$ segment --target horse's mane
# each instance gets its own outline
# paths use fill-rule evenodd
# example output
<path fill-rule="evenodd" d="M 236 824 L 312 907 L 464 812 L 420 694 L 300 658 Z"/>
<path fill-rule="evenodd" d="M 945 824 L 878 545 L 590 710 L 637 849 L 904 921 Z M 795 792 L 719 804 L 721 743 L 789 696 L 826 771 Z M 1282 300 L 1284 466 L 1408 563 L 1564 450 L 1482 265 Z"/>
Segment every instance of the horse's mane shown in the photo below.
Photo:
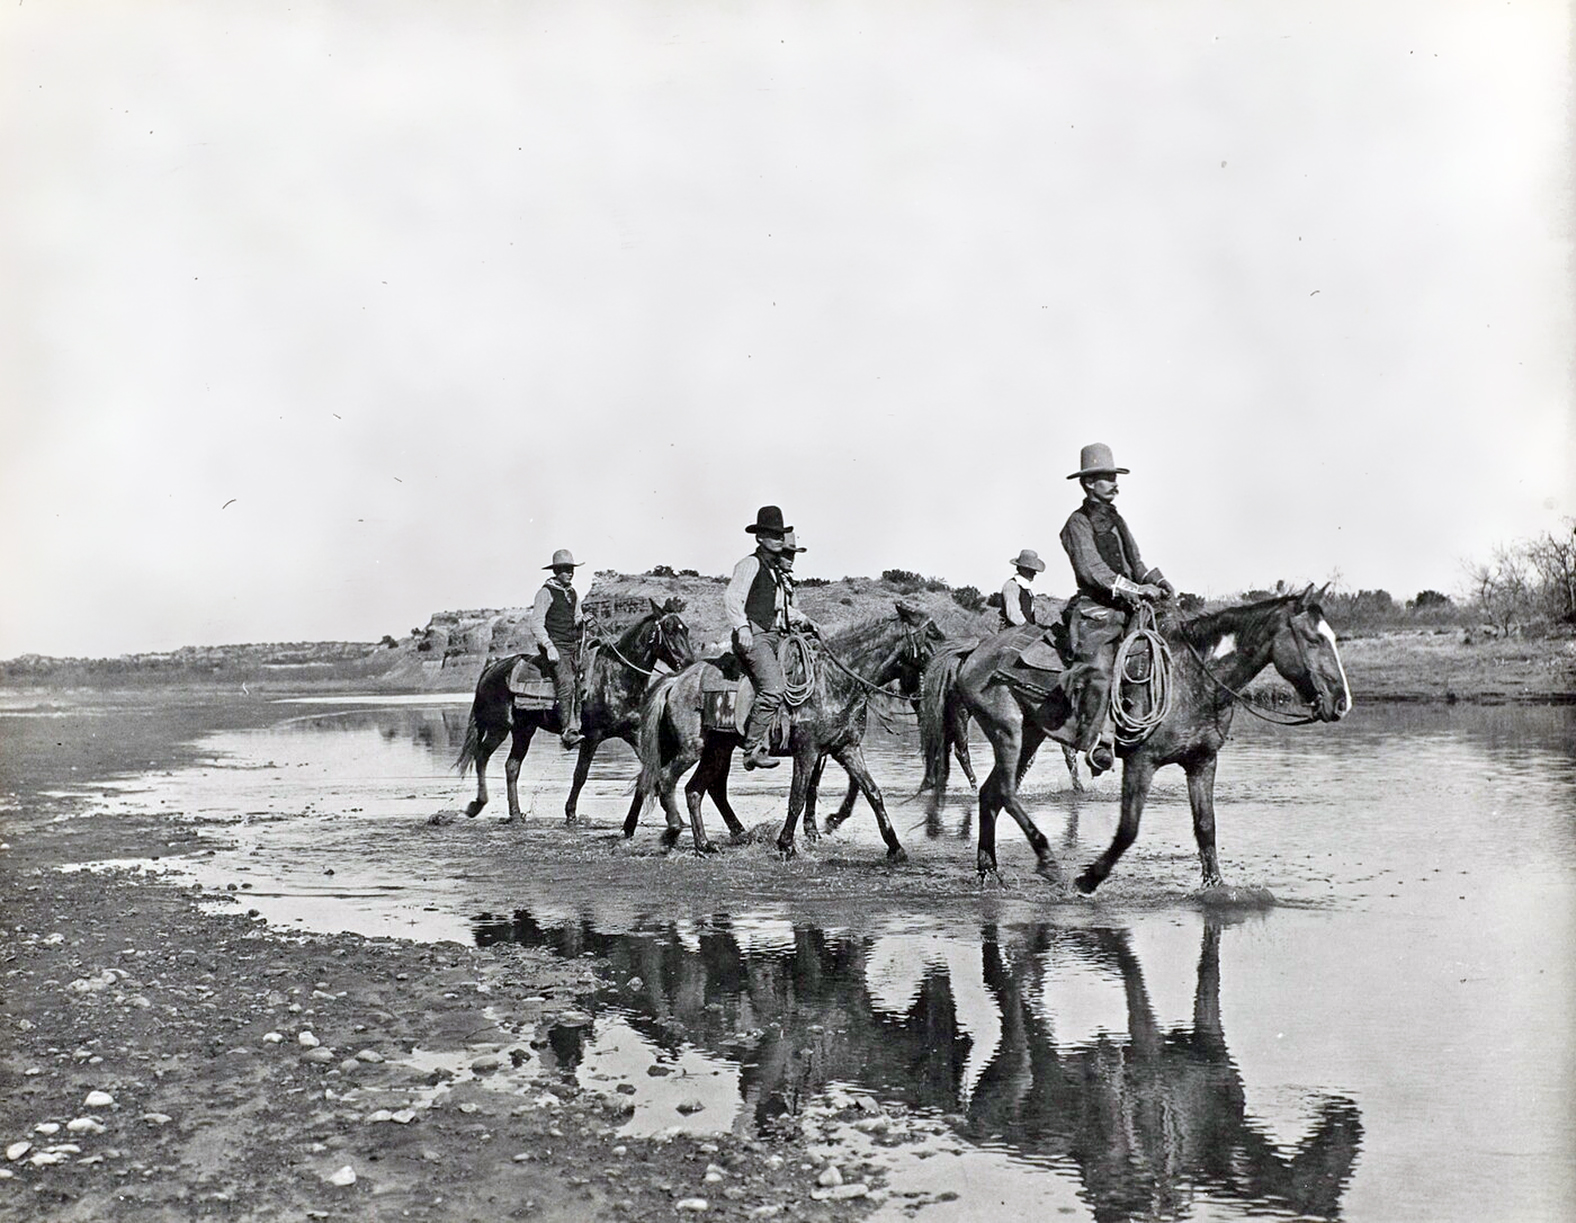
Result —
<path fill-rule="evenodd" d="M 1258 635 L 1280 625 L 1278 614 L 1289 604 L 1297 601 L 1300 596 L 1294 592 L 1254 602 L 1221 609 L 1194 617 L 1180 623 L 1179 630 L 1184 639 L 1200 650 L 1210 650 L 1229 634 L 1236 634 L 1246 644 L 1257 640 Z"/>
<path fill-rule="evenodd" d="M 878 614 L 848 624 L 826 635 L 825 642 L 841 661 L 857 673 L 865 674 L 886 660 L 894 648 L 904 636 L 905 626 L 901 619 L 891 614 Z"/>

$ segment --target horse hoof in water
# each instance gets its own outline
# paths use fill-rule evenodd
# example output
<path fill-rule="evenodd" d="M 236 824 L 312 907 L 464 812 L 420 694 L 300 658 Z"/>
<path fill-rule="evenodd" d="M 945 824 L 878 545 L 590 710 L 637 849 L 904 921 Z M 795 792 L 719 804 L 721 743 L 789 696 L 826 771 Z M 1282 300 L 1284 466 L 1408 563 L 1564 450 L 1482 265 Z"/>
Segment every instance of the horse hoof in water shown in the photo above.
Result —
<path fill-rule="evenodd" d="M 465 815 L 469 818 L 474 818 L 483 808 L 485 804 L 474 800 L 467 804 L 465 811 Z"/>
<path fill-rule="evenodd" d="M 696 848 L 696 856 L 702 856 L 715 855 L 720 853 L 719 849 L 712 841 L 708 840 L 699 844 Z"/>
<path fill-rule="evenodd" d="M 797 847 L 793 841 L 783 842 L 778 840 L 777 847 L 778 853 L 781 860 L 786 861 L 793 859 L 797 856 Z"/>
<path fill-rule="evenodd" d="M 1046 858 L 1038 861 L 1034 869 L 1036 874 L 1040 876 L 1053 886 L 1059 888 L 1065 886 L 1065 877 L 1058 863 L 1052 859 Z"/>
<path fill-rule="evenodd" d="M 1236 908 L 1266 908 L 1274 906 L 1276 902 L 1271 892 L 1264 887 L 1227 885 L 1222 880 L 1203 886 L 1193 894 L 1193 898 L 1203 907 L 1211 909 Z"/>
<path fill-rule="evenodd" d="M 1087 870 L 1075 879 L 1075 885 L 1080 893 L 1091 896 L 1102 880 L 1091 872 Z"/>
<path fill-rule="evenodd" d="M 908 862 L 909 856 L 904 848 L 900 846 L 892 846 L 887 851 L 886 857 L 889 863 L 894 864 Z"/>
<path fill-rule="evenodd" d="M 664 852 L 671 850 L 678 840 L 681 834 L 681 830 L 669 828 L 663 831 L 659 840 L 660 846 Z"/>

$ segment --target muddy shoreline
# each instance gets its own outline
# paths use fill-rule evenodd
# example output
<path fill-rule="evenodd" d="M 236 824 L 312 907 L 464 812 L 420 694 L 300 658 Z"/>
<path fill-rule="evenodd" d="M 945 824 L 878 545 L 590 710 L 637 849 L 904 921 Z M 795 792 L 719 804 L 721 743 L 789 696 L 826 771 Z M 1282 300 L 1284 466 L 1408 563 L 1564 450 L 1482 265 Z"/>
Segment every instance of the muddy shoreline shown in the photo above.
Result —
<path fill-rule="evenodd" d="M 4 998 L 0 1005 L 0 1218 L 34 1220 L 332 1217 L 437 1219 L 667 1217 L 850 1219 L 866 1215 L 886 1197 L 881 1169 L 838 1149 L 837 1130 L 883 1112 L 873 1101 L 848 1099 L 837 1115 L 787 1118 L 767 1133 L 686 1133 L 677 1108 L 673 1130 L 651 1137 L 624 1136 L 632 1088 L 615 1080 L 582 1089 L 563 1063 L 578 1029 L 597 1022 L 596 991 L 604 964 L 592 955 L 569 960 L 512 945 L 474 946 L 282 931 L 247 913 L 239 884 L 234 907 L 145 870 L 72 871 L 76 863 L 197 853 L 206 837 L 181 820 L 109 818 L 83 812 L 81 800 L 39 795 L 27 811 L 8 812 L 0 857 Z"/>

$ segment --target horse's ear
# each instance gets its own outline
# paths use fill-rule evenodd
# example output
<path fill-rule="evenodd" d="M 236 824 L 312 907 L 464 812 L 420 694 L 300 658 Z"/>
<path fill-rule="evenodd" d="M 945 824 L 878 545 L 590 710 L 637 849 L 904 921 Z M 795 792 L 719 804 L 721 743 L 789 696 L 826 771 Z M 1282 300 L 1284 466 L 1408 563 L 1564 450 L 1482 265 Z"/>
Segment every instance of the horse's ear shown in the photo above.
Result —
<path fill-rule="evenodd" d="M 1297 597 L 1297 605 L 1300 611 L 1308 609 L 1317 597 L 1314 593 L 1314 586 L 1310 582 Z"/>
<path fill-rule="evenodd" d="M 653 598 L 648 598 L 653 613 L 659 616 L 663 614 L 665 610 L 663 605 Z"/>

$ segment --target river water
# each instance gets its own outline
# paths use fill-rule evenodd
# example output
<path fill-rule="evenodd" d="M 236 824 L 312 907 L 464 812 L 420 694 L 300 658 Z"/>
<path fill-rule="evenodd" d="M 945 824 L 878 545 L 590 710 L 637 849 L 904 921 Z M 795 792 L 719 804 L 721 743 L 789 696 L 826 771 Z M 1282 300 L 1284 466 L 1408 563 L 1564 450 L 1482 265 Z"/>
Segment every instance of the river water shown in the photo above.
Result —
<path fill-rule="evenodd" d="M 1197 874 L 1181 771 L 1160 774 L 1141 834 L 1099 905 L 1015 908 L 1006 920 L 983 902 L 974 918 L 875 907 L 848 925 L 816 924 L 788 902 L 661 920 L 613 896 L 558 903 L 549 891 L 522 895 L 452 859 L 415 876 L 341 853 L 330 877 L 313 845 L 415 824 L 462 806 L 472 789 L 450 769 L 465 730 L 466 703 L 427 698 L 279 702 L 260 711 L 257 726 L 207 735 L 193 765 L 60 784 L 103 810 L 167 811 L 223 830 L 203 855 L 159 862 L 218 889 L 243 878 L 245 902 L 280 924 L 435 940 L 517 941 L 570 957 L 594 951 L 612 963 L 594 1026 L 564 1037 L 564 1070 L 589 1077 L 666 1059 L 708 1103 L 686 1126 L 747 1130 L 853 1093 L 946 1121 L 935 1142 L 886 1150 L 893 1194 L 879 1217 L 905 1219 L 906 1192 L 926 1194 L 923 1220 L 972 1219 L 1001 1209 L 1083 1219 L 1311 1217 L 1363 1220 L 1567 1220 L 1576 1210 L 1576 707 L 1361 706 L 1339 726 L 1284 730 L 1241 720 L 1220 762 L 1217 797 L 1221 860 L 1230 881 L 1268 888 L 1277 903 L 1253 912 L 1214 914 L 1188 901 Z M 1118 784 L 1110 778 L 1075 796 L 1057 753 L 1047 753 L 1026 779 L 1027 803 L 1064 861 L 1079 866 L 1106 845 L 1116 822 Z M 633 757 L 619 744 L 600 755 L 580 812 L 602 834 L 622 820 Z M 536 820 L 559 822 L 572 759 L 549 744 L 526 760 L 521 799 Z M 893 802 L 899 834 L 971 869 L 973 845 L 957 835 L 972 799 L 963 785 L 928 843 L 917 806 Z M 874 731 L 867 756 L 889 797 L 911 795 L 920 775 L 912 733 Z M 787 769 L 735 777 L 732 796 L 746 824 L 781 816 Z M 673 1124 L 668 1078 L 642 1081 L 631 1128 L 653 1131 Z M 70 710 L 0 713 L 10 744 L 40 716 L 69 721 Z M 859 809 L 838 840 L 877 851 L 872 819 Z M 494 763 L 492 820 L 503 806 L 501 759 Z M 823 813 L 842 786 L 828 774 Z"/>

